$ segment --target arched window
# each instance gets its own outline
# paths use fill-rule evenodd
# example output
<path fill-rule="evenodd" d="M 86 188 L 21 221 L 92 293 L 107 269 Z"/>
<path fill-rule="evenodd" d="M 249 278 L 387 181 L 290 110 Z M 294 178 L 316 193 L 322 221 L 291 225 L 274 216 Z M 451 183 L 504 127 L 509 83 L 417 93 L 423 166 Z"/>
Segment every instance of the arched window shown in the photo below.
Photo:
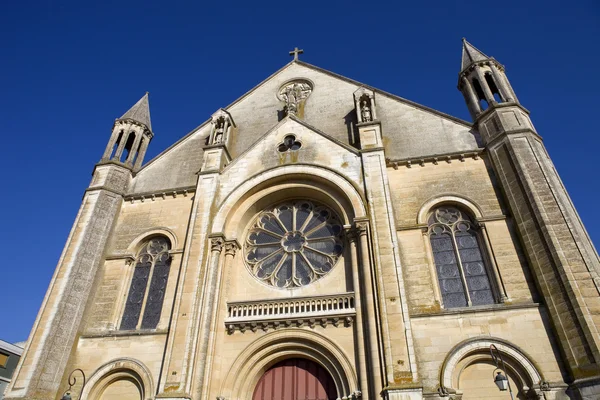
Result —
<path fill-rule="evenodd" d="M 170 269 L 171 259 L 169 252 L 171 245 L 168 239 L 164 237 L 154 237 L 145 242 L 136 259 L 132 280 L 125 306 L 120 328 L 121 330 L 146 329 L 155 329 L 159 321 Z"/>
<path fill-rule="evenodd" d="M 446 308 L 463 307 L 477 305 L 493 304 L 495 301 L 490 280 L 482 252 L 475 224 L 466 213 L 453 206 L 442 206 L 433 210 L 428 221 L 428 230 L 443 303 Z"/>

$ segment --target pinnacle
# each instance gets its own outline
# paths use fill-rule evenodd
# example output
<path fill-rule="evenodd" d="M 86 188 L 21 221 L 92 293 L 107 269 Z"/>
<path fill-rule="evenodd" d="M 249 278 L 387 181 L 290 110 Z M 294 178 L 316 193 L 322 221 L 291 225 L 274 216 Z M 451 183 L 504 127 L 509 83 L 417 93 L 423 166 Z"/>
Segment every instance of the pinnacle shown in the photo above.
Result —
<path fill-rule="evenodd" d="M 121 117 L 118 119 L 130 119 L 141 123 L 145 125 L 151 131 L 152 129 L 151 124 L 149 107 L 148 92 L 146 92 L 144 96 L 135 104 Z"/>
<path fill-rule="evenodd" d="M 477 61 L 481 61 L 486 60 L 490 58 L 471 44 L 463 37 L 462 39 L 463 43 L 462 55 L 461 70 L 462 71 L 472 63 Z"/>

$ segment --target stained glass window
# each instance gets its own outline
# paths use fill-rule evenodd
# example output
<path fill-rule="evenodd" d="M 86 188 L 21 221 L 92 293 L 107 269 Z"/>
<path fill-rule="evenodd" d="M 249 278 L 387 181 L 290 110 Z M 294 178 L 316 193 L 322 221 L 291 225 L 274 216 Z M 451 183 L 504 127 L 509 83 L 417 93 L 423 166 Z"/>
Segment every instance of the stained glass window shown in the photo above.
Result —
<path fill-rule="evenodd" d="M 445 308 L 451 308 L 478 305 L 493 304 L 495 301 L 486 266 L 483 258 L 477 233 L 474 224 L 467 214 L 456 208 L 445 205 L 434 210 L 428 221 L 430 237 L 434 260 L 443 301 Z"/>
<path fill-rule="evenodd" d="M 328 273 L 335 265 L 343 250 L 342 233 L 342 225 L 338 216 L 330 208 L 308 201 L 293 201 L 279 204 L 260 213 L 249 230 L 244 246 L 246 263 L 251 273 L 260 281 L 278 288 L 295 288 L 310 284 Z"/>
<path fill-rule="evenodd" d="M 121 323 L 120 330 L 127 330 L 137 329 L 139 325 L 143 329 L 155 329 L 159 321 L 170 268 L 171 258 L 168 252 L 170 248 L 170 242 L 165 237 L 155 237 L 145 243 L 136 260 L 134 272 Z M 140 315 L 144 316 L 140 322 Z"/>

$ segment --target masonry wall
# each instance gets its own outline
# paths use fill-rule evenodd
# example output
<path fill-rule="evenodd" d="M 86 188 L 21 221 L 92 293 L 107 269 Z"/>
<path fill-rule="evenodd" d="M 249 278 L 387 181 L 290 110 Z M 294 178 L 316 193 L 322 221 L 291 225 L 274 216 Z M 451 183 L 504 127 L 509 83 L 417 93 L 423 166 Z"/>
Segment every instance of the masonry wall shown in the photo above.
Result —
<path fill-rule="evenodd" d="M 491 337 L 503 339 L 519 347 L 529 356 L 544 377 L 556 386 L 562 386 L 564 370 L 549 319 L 543 305 L 538 303 L 540 299 L 511 218 L 502 202 L 495 178 L 485 155 L 447 161 L 413 163 L 410 167 L 403 165 L 388 169 L 397 225 L 397 233 L 404 276 L 407 284 L 408 299 L 420 378 L 423 384 L 424 393 L 436 393 L 440 383 L 440 371 L 446 358 L 453 348 L 468 339 Z M 490 248 L 482 251 L 488 255 L 488 267 L 496 267 L 499 290 L 507 296 L 503 304 L 456 309 L 445 309 L 442 304 L 426 223 L 428 214 L 423 205 L 435 203 L 435 198 L 453 197 L 466 199 L 478 208 L 481 216 L 475 219 L 483 223 Z M 423 220 L 418 220 L 420 211 Z"/>
<path fill-rule="evenodd" d="M 132 358 L 140 361 L 146 365 L 157 383 L 163 357 L 173 301 L 177 285 L 182 252 L 192 201 L 193 192 L 185 196 L 181 195 L 158 196 L 153 199 L 124 201 L 107 247 L 104 263 L 101 267 L 96 278 L 95 289 L 87 306 L 81 331 L 66 371 L 81 368 L 89 378 L 102 365 L 112 360 L 120 358 Z M 172 261 L 160 319 L 156 329 L 149 331 L 120 331 L 119 327 L 130 286 L 135 263 L 133 259 L 146 237 L 157 234 L 167 234 L 172 242 Z"/>

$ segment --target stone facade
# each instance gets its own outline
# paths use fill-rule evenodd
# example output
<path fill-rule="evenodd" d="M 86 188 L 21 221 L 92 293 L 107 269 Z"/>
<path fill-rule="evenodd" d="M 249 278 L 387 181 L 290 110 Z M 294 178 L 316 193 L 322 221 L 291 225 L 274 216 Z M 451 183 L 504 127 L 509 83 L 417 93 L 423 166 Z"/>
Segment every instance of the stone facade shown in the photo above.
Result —
<path fill-rule="evenodd" d="M 465 41 L 459 85 L 475 122 L 471 124 L 295 59 L 235 102 L 217 111 L 204 123 L 147 164 L 141 164 L 152 135 L 147 95 L 115 123 L 108 145 L 92 179 L 8 393 L 10 399 L 61 399 L 71 372 L 79 367 L 89 379 L 84 387 L 79 380 L 70 390 L 76 399 L 251 399 L 260 377 L 283 360 L 300 357 L 320 364 L 330 375 L 339 399 L 450 399 L 509 398 L 497 389 L 492 377 L 497 365 L 508 378 L 515 397 L 522 399 L 593 399 L 599 397 L 600 260 L 526 112 L 516 97 L 500 65 Z"/>

